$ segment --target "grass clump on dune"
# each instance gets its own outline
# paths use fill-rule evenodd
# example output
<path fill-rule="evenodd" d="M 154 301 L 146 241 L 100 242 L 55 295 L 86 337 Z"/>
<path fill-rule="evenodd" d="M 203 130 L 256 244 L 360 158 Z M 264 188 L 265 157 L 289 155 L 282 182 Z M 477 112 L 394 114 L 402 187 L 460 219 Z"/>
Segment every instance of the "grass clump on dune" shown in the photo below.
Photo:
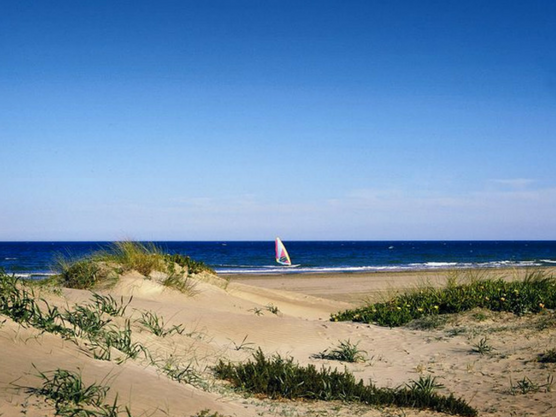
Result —
<path fill-rule="evenodd" d="M 60 258 L 58 262 L 59 275 L 58 276 L 59 283 L 65 287 L 79 289 L 87 289 L 92 288 L 107 278 L 107 274 L 103 273 L 98 263 L 91 259 L 84 259 L 74 262 L 67 261 Z"/>
<path fill-rule="evenodd" d="M 189 274 L 196 274 L 206 272 L 213 274 L 215 274 L 215 271 L 203 262 L 194 260 L 188 256 L 183 255 L 179 254 L 165 254 L 164 257 L 165 261 L 170 265 L 176 264 L 183 268 L 187 269 Z"/>
<path fill-rule="evenodd" d="M 109 248 L 95 253 L 88 257 L 74 261 L 59 257 L 57 263 L 58 274 L 54 280 L 64 287 L 80 289 L 89 289 L 116 282 L 121 274 L 128 271 L 136 271 L 148 278 L 156 271 L 169 275 L 163 284 L 175 288 L 184 293 L 193 293 L 193 284 L 186 279 L 191 275 L 204 272 L 215 274 L 213 270 L 204 263 L 180 254 L 167 254 L 152 243 L 146 244 L 130 241 L 114 242 Z"/>
<path fill-rule="evenodd" d="M 155 245 L 151 243 L 145 244 L 139 242 L 128 241 L 114 242 L 109 249 L 94 256 L 97 260 L 114 263 L 120 266 L 125 270 L 133 270 L 137 271 L 143 275 L 148 276 L 154 271 L 165 271 L 167 266 L 164 259 L 164 255 L 160 249 Z"/>
<path fill-rule="evenodd" d="M 322 367 L 319 371 L 314 365 L 302 366 L 294 362 L 292 358 L 286 359 L 276 355 L 268 359 L 260 349 L 253 355 L 253 359 L 243 364 L 226 363 L 221 360 L 216 366 L 215 371 L 218 377 L 229 381 L 239 389 L 252 393 L 265 395 L 272 399 L 294 399 L 355 402 L 377 406 L 390 406 L 409 407 L 421 409 L 428 409 L 455 415 L 470 416 L 476 416 L 478 412 L 462 399 L 454 397 L 452 393 L 448 396 L 439 395 L 428 386 L 424 389 L 424 384 L 415 383 L 396 388 L 379 388 L 373 384 L 365 385 L 362 380 L 357 381 L 353 375 L 346 370 L 342 372 L 328 368 Z"/>
<path fill-rule="evenodd" d="M 105 403 L 106 396 L 110 388 L 106 385 L 94 383 L 90 385 L 85 384 L 80 373 L 70 371 L 62 369 L 58 369 L 51 372 L 39 372 L 38 376 L 42 379 L 43 383 L 41 388 L 31 388 L 30 392 L 42 397 L 54 405 L 56 416 L 111 417 L 115 417 L 123 415 L 130 417 L 131 413 L 128 407 L 123 407 L 119 405 L 117 396 L 112 404 Z"/>
<path fill-rule="evenodd" d="M 464 284 L 458 284 L 453 280 L 449 280 L 447 286 L 443 288 L 425 287 L 406 294 L 402 294 L 394 297 L 388 301 L 369 305 L 361 308 L 340 312 L 331 316 L 331 321 L 351 321 L 369 323 L 374 323 L 385 326 L 401 326 L 413 320 L 428 316 L 463 312 L 476 308 L 481 308 L 501 312 L 510 312 L 520 316 L 529 313 L 537 313 L 550 309 L 556 308 L 556 280 L 542 271 L 534 271 L 528 273 L 522 281 L 506 281 L 502 279 L 476 279 Z"/>
<path fill-rule="evenodd" d="M 349 339 L 346 341 L 340 341 L 338 346 L 330 350 L 329 349 L 312 356 L 317 359 L 335 360 L 354 363 L 357 362 L 365 362 L 365 357 L 366 351 L 359 349 L 358 347 L 358 343 L 353 344 Z"/>
<path fill-rule="evenodd" d="M 12 275 L 8 275 L 0 268 L 0 313 L 10 318 L 21 325 L 33 327 L 43 331 L 67 335 L 71 332 L 64 325 L 63 315 L 56 306 L 50 306 L 46 300 L 37 297 L 33 289 L 28 289 L 22 284 L 20 279 Z"/>

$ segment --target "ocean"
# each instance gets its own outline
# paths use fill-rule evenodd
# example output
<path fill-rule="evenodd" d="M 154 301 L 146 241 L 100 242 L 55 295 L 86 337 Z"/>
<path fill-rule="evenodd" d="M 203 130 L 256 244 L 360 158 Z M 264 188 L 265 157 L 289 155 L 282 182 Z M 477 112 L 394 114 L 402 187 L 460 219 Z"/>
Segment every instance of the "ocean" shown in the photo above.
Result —
<path fill-rule="evenodd" d="M 295 267 L 282 267 L 275 263 L 274 256 L 274 241 L 171 242 L 153 242 L 165 252 L 187 255 L 196 260 L 205 262 L 220 274 L 288 274 L 365 272 L 382 271 L 430 270 L 446 268 L 483 268 L 556 266 L 556 241 L 284 241 Z M 61 256 L 67 259 L 78 259 L 110 246 L 110 242 L 0 242 L 0 267 L 10 274 L 37 279 L 55 273 L 56 260 Z"/>

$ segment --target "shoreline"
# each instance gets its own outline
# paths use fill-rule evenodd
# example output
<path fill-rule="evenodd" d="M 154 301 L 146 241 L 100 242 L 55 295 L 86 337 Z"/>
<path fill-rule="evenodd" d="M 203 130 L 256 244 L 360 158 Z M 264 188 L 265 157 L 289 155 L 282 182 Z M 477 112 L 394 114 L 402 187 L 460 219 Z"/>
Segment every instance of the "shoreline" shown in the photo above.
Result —
<path fill-rule="evenodd" d="M 467 277 L 479 277 L 500 278 L 512 280 L 517 279 L 523 279 L 530 271 L 541 271 L 547 274 L 556 275 L 556 267 L 537 267 L 530 268 L 449 269 L 402 271 L 388 271 L 332 273 L 280 274 L 220 274 L 232 283 L 239 283 L 267 289 L 289 291 L 311 296 L 359 305 L 369 302 L 377 302 L 396 292 L 404 291 L 424 285 L 443 286 L 449 276 L 456 276 L 463 280 Z"/>

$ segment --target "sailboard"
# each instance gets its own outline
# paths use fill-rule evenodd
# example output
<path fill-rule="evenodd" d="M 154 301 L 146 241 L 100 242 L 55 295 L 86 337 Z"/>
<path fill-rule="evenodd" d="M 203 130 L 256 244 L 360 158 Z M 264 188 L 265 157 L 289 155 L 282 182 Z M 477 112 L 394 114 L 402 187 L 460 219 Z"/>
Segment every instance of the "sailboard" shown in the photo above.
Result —
<path fill-rule="evenodd" d="M 293 266 L 289 255 L 283 243 L 279 237 L 277 237 L 275 241 L 275 254 L 276 262 L 284 266 Z"/>

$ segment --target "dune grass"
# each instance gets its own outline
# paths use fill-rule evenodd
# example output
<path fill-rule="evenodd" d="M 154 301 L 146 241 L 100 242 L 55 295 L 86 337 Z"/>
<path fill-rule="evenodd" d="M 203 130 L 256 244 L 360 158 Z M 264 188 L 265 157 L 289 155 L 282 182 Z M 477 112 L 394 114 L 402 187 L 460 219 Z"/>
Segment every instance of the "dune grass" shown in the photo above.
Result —
<path fill-rule="evenodd" d="M 197 281 L 191 278 L 190 276 L 183 273 L 172 272 L 162 281 L 162 285 L 176 290 L 186 295 L 193 296 L 197 294 Z"/>
<path fill-rule="evenodd" d="M 229 381 L 238 389 L 255 394 L 264 395 L 272 399 L 292 399 L 355 402 L 376 406 L 394 406 L 427 409 L 462 416 L 476 416 L 478 412 L 462 399 L 450 395 L 444 396 L 434 392 L 438 386 L 432 381 L 423 381 L 396 388 L 380 388 L 371 383 L 365 385 L 362 380 L 357 381 L 353 375 L 345 369 L 342 373 L 337 370 L 323 367 L 318 371 L 314 365 L 302 366 L 294 362 L 292 358 L 283 358 L 278 354 L 268 359 L 259 348 L 251 360 L 239 365 L 220 360 L 215 369 L 216 376 Z"/>
<path fill-rule="evenodd" d="M 95 260 L 116 264 L 121 267 L 124 271 L 133 270 L 137 271 L 143 275 L 148 276 L 154 271 L 166 271 L 167 267 L 163 252 L 155 245 L 151 243 L 144 244 L 139 242 L 129 241 L 121 241 L 112 243 L 109 249 L 94 254 L 92 258 Z"/>
<path fill-rule="evenodd" d="M 408 293 L 395 296 L 386 302 L 376 303 L 360 308 L 343 311 L 331 316 L 331 321 L 351 321 L 369 323 L 392 327 L 404 325 L 411 321 L 422 317 L 463 312 L 476 308 L 481 308 L 501 312 L 510 312 L 520 316 L 529 313 L 537 313 L 556 308 L 556 281 L 552 276 L 540 271 L 529 271 L 524 279 L 519 281 L 506 281 L 502 279 L 474 279 L 462 284 L 458 284 L 456 279 L 448 280 L 445 288 L 422 287 Z"/>
<path fill-rule="evenodd" d="M 165 261 L 170 265 L 176 264 L 183 268 L 187 269 L 189 274 L 196 274 L 206 272 L 213 274 L 216 274 L 215 271 L 203 262 L 194 260 L 188 256 L 183 255 L 179 254 L 165 254 L 164 257 Z"/>
<path fill-rule="evenodd" d="M 167 254 L 154 244 L 129 241 L 115 242 L 108 248 L 81 259 L 72 260 L 59 255 L 56 266 L 58 275 L 52 280 L 65 287 L 80 289 L 89 289 L 97 287 L 101 284 L 105 285 L 116 282 L 122 273 L 134 270 L 148 278 L 155 270 L 169 275 L 163 284 L 187 294 L 194 294 L 194 283 L 187 279 L 191 275 L 205 272 L 215 274 L 214 270 L 202 262 L 194 260 L 187 256 L 179 254 Z"/>
<path fill-rule="evenodd" d="M 317 359 L 334 360 L 353 363 L 358 362 L 364 362 L 365 360 L 366 351 L 359 349 L 358 346 L 359 342 L 353 344 L 349 339 L 345 341 L 339 341 L 339 345 L 333 348 L 324 350 L 324 351 L 312 356 Z"/>
<path fill-rule="evenodd" d="M 59 283 L 65 287 L 79 289 L 85 289 L 92 288 L 100 282 L 105 280 L 107 276 L 96 262 L 91 259 L 84 259 L 72 262 L 60 257 L 57 261 L 58 263 L 57 268 L 59 272 Z"/>
<path fill-rule="evenodd" d="M 43 382 L 41 388 L 32 388 L 28 390 L 34 394 L 42 397 L 54 406 L 56 416 L 68 417 L 72 416 L 79 417 L 113 417 L 124 416 L 131 417 L 131 413 L 129 407 L 123 407 L 119 405 L 117 396 L 112 404 L 105 403 L 106 396 L 110 388 L 106 385 L 95 383 L 89 385 L 85 384 L 80 373 L 74 372 L 59 368 L 51 372 L 43 372 L 39 371 L 38 376 Z"/>
<path fill-rule="evenodd" d="M 170 327 L 166 327 L 163 317 L 157 315 L 157 314 L 150 311 L 145 311 L 141 313 L 141 317 L 137 321 L 141 324 L 147 329 L 155 335 L 159 337 L 165 337 L 170 335 L 174 333 L 182 335 L 185 330 L 181 324 Z"/>
<path fill-rule="evenodd" d="M 94 298 L 92 304 L 76 305 L 74 309 L 61 311 L 55 306 L 50 306 L 47 301 L 37 296 L 32 289 L 28 289 L 20 279 L 0 271 L 0 313 L 10 318 L 19 324 L 62 336 L 67 339 L 82 339 L 87 340 L 95 356 L 99 359 L 110 360 L 112 349 L 116 349 L 123 353 L 125 358 L 136 359 L 142 352 L 146 358 L 150 356 L 149 352 L 143 345 L 132 340 L 131 320 L 126 319 L 123 326 L 117 326 L 112 323 L 112 317 L 106 311 L 106 303 L 110 303 L 110 312 L 118 311 L 122 313 L 128 305 L 121 304 L 98 295 Z"/>
<path fill-rule="evenodd" d="M 33 288 L 27 288 L 22 284 L 20 279 L 12 275 L 10 276 L 0 269 L 0 313 L 10 318 L 21 325 L 33 327 L 43 331 L 54 333 L 58 333 L 66 337 L 70 332 L 64 325 L 63 315 L 56 306 L 50 306 L 44 299 L 38 298 Z"/>

